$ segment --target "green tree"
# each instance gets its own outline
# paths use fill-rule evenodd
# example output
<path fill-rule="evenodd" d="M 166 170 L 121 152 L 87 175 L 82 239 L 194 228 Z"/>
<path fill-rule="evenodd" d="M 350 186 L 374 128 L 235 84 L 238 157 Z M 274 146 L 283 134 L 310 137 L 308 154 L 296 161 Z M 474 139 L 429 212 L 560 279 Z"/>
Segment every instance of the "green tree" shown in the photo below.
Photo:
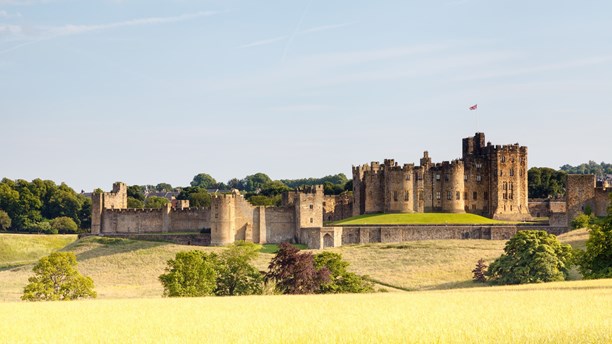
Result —
<path fill-rule="evenodd" d="M 161 197 L 153 196 L 151 196 L 146 198 L 144 205 L 145 208 L 148 208 L 159 209 L 165 206 L 169 202 L 168 199 Z"/>
<path fill-rule="evenodd" d="M 173 189 L 171 185 L 167 183 L 160 183 L 155 186 L 155 190 L 159 192 L 169 192 L 173 191 Z"/>
<path fill-rule="evenodd" d="M 128 197 L 127 200 L 127 207 L 130 208 L 140 209 L 144 208 L 145 203 L 142 201 L 138 199 L 132 197 Z"/>
<path fill-rule="evenodd" d="M 256 258 L 261 247 L 255 244 L 239 241 L 230 246 L 220 254 L 220 263 L 218 267 L 218 273 L 215 294 L 219 296 L 244 295 L 261 294 L 263 291 L 263 275 L 249 263 Z"/>
<path fill-rule="evenodd" d="M 75 254 L 71 252 L 55 252 L 48 256 L 40 259 L 33 269 L 35 276 L 28 278 L 29 283 L 24 289 L 22 300 L 31 301 L 41 301 L 72 300 L 83 298 L 95 298 L 97 295 L 94 289 L 94 285 L 93 280 L 89 277 L 82 276 L 76 269 L 77 263 Z"/>
<path fill-rule="evenodd" d="M 566 180 L 567 173 L 563 171 L 559 171 L 549 168 L 543 168 L 533 167 L 528 170 L 528 192 L 529 198 L 541 198 L 558 197 L 565 194 Z"/>
<path fill-rule="evenodd" d="M 190 184 L 193 187 L 199 187 L 204 189 L 208 189 L 213 188 L 217 185 L 217 181 L 211 176 L 205 173 L 201 173 L 195 176 Z"/>
<path fill-rule="evenodd" d="M 82 195 L 78 195 L 81 200 L 81 209 L 80 209 L 78 214 L 80 222 L 80 228 L 84 229 L 88 229 L 91 228 L 91 224 L 92 202 L 92 198 L 88 197 Z"/>
<path fill-rule="evenodd" d="M 290 190 L 289 187 L 280 181 L 271 181 L 266 183 L 261 186 L 260 194 L 266 196 L 271 197 L 275 196 L 280 195 L 284 192 Z"/>
<path fill-rule="evenodd" d="M 612 278 L 612 194 L 611 196 L 611 204 L 608 210 L 608 215 L 600 224 L 594 223 L 589 226 L 589 237 L 586 242 L 586 250 L 579 253 L 577 259 L 580 271 L 584 277 L 588 279 L 605 278 Z"/>
<path fill-rule="evenodd" d="M 0 230 L 4 230 L 4 231 L 8 230 L 11 226 L 11 219 L 7 212 L 4 211 L 0 209 Z"/>
<path fill-rule="evenodd" d="M 141 201 L 144 202 L 145 200 L 145 195 L 144 188 L 138 185 L 132 185 L 127 187 L 127 196 Z"/>
<path fill-rule="evenodd" d="M 171 259 L 167 263 L 166 273 L 158 276 L 164 288 L 163 296 L 174 297 L 196 297 L 213 295 L 216 286 L 218 259 L 217 255 L 213 253 L 209 254 L 205 252 L 196 250 L 177 253 L 175 259 Z"/>
<path fill-rule="evenodd" d="M 330 277 L 329 282 L 321 284 L 319 291 L 321 293 L 365 293 L 374 291 L 372 283 L 368 281 L 363 277 L 351 272 L 347 271 L 349 263 L 343 260 L 340 254 L 327 251 L 314 255 L 314 260 L 315 268 L 318 270 L 325 268 L 329 271 Z"/>
<path fill-rule="evenodd" d="M 241 185 L 243 186 L 245 191 L 252 192 L 256 192 L 260 190 L 265 184 L 272 181 L 270 177 L 263 173 L 255 173 L 257 174 L 247 176 L 241 181 Z"/>
<path fill-rule="evenodd" d="M 205 189 L 198 187 L 187 187 L 183 188 L 177 197 L 177 199 L 182 200 L 190 200 L 190 207 L 209 207 L 211 204 L 211 196 Z"/>
<path fill-rule="evenodd" d="M 253 194 L 249 194 L 246 198 L 252 205 L 257 206 L 279 206 L 281 202 L 281 198 L 279 194 L 279 196 L 268 197 L 268 196 Z"/>
<path fill-rule="evenodd" d="M 578 215 L 571 221 L 571 228 L 576 229 L 589 227 L 589 225 L 593 223 L 595 219 L 595 215 L 588 215 L 584 213 L 582 213 Z"/>
<path fill-rule="evenodd" d="M 65 216 L 61 216 L 63 217 L 58 217 L 50 221 L 51 228 L 62 234 L 76 234 L 78 231 L 78 227 L 72 218 Z"/>
<path fill-rule="evenodd" d="M 492 284 L 517 284 L 559 281 L 566 279 L 573 260 L 572 246 L 560 243 L 556 236 L 540 230 L 526 230 L 517 232 L 515 236 L 506 243 L 503 254 L 490 265 L 487 271 L 486 276 Z"/>

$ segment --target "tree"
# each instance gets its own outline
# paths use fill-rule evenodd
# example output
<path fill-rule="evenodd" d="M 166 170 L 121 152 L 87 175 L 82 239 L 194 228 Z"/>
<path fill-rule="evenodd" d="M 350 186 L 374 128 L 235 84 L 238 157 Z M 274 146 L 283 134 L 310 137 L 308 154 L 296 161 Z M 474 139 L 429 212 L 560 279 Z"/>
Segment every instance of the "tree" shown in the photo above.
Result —
<path fill-rule="evenodd" d="M 330 277 L 328 269 L 324 267 L 318 271 L 315 267 L 313 257 L 311 253 L 299 253 L 299 249 L 288 243 L 280 243 L 278 252 L 269 265 L 269 270 L 266 276 L 266 281 L 274 281 L 276 284 L 276 290 L 284 294 L 306 294 L 313 293 L 319 290 L 322 284 L 329 282 Z"/>
<path fill-rule="evenodd" d="M 76 223 L 70 217 L 62 216 L 63 217 L 58 217 L 50 221 L 51 228 L 62 234 L 76 234 L 78 231 L 78 227 Z"/>
<path fill-rule="evenodd" d="M 244 295 L 261 294 L 263 291 L 263 275 L 254 267 L 250 263 L 253 259 L 257 257 L 260 246 L 252 243 L 242 242 L 236 242 L 220 254 L 220 263 L 218 267 L 218 273 L 215 294 L 219 296 Z"/>
<path fill-rule="evenodd" d="M 503 254 L 490 265 L 486 274 L 487 278 L 494 284 L 517 284 L 559 281 L 566 280 L 573 258 L 571 245 L 560 243 L 555 235 L 539 230 L 526 230 L 517 232 L 515 236 L 506 243 Z"/>
<path fill-rule="evenodd" d="M 544 167 L 544 168 L 533 167 L 528 170 L 528 194 L 529 198 L 545 198 L 561 196 L 565 194 L 566 180 L 566 172 L 562 171 L 557 171 L 553 169 Z"/>
<path fill-rule="evenodd" d="M 481 283 L 485 283 L 486 281 L 486 275 L 487 267 L 488 267 L 483 259 L 479 259 L 475 267 L 472 271 L 473 275 L 473 281 L 476 282 Z"/>
<path fill-rule="evenodd" d="M 204 173 L 201 173 L 195 176 L 190 184 L 193 187 L 199 187 L 205 189 L 214 188 L 217 183 L 217 182 L 213 177 L 208 174 Z"/>
<path fill-rule="evenodd" d="M 314 260 L 315 267 L 317 270 L 328 269 L 330 277 L 329 282 L 321 284 L 319 291 L 321 293 L 360 293 L 373 292 L 373 284 L 365 279 L 365 278 L 354 273 L 347 271 L 349 263 L 343 260 L 340 254 L 326 251 L 315 255 Z"/>
<path fill-rule="evenodd" d="M 94 289 L 94 285 L 93 280 L 89 277 L 82 276 L 76 269 L 77 263 L 75 254 L 72 252 L 55 252 L 48 256 L 40 259 L 33 269 L 35 276 L 28 278 L 29 283 L 24 289 L 22 300 L 31 301 L 40 301 L 73 300 L 81 298 L 95 298 L 97 295 Z"/>
<path fill-rule="evenodd" d="M 199 187 L 187 187 L 183 188 L 177 197 L 177 199 L 182 200 L 190 200 L 190 207 L 209 207 L 211 204 L 211 196 L 206 190 Z"/>
<path fill-rule="evenodd" d="M 138 185 L 132 185 L 127 187 L 127 196 L 141 201 L 144 202 L 145 200 L 145 195 L 143 187 L 142 187 Z"/>
<path fill-rule="evenodd" d="M 284 192 L 290 190 L 289 187 L 280 181 L 276 180 L 278 181 L 271 181 L 266 183 L 261 186 L 260 194 L 266 196 L 271 197 L 275 196 L 280 195 Z"/>
<path fill-rule="evenodd" d="M 132 197 L 128 197 L 127 200 L 127 207 L 129 208 L 140 209 L 144 208 L 145 203 L 142 201 L 138 199 Z"/>
<path fill-rule="evenodd" d="M 165 183 L 160 183 L 155 186 L 155 190 L 159 192 L 169 192 L 173 191 L 171 184 Z"/>
<path fill-rule="evenodd" d="M 281 202 L 281 197 L 279 196 L 270 197 L 262 195 L 253 194 L 249 194 L 246 198 L 252 205 L 257 206 L 279 206 Z"/>
<path fill-rule="evenodd" d="M 590 224 L 589 237 L 586 242 L 586 250 L 579 253 L 577 259 L 580 271 L 584 277 L 588 279 L 607 278 L 612 278 L 612 203 L 608 209 L 608 216 L 603 220 L 601 224 Z M 611 201 L 612 202 L 612 194 Z"/>
<path fill-rule="evenodd" d="M 582 213 L 578 215 L 571 221 L 571 228 L 576 229 L 589 227 L 589 225 L 593 223 L 595 219 L 595 215 L 588 215 L 584 213 Z"/>
<path fill-rule="evenodd" d="M 148 208 L 159 209 L 165 206 L 169 202 L 168 199 L 161 197 L 155 196 L 151 196 L 146 198 L 144 205 L 145 208 Z"/>
<path fill-rule="evenodd" d="M 81 195 L 78 195 L 81 199 L 81 209 L 80 209 L 78 214 L 80 222 L 80 228 L 84 229 L 88 229 L 91 228 L 91 224 L 92 202 L 92 198 Z"/>
<path fill-rule="evenodd" d="M 11 219 L 8 214 L 8 213 L 0 209 L 0 230 L 4 230 L 4 231 L 8 230 L 11 226 Z"/>
<path fill-rule="evenodd" d="M 250 175 L 245 177 L 241 182 L 242 186 L 243 186 L 245 191 L 252 192 L 256 192 L 261 189 L 263 185 L 272 181 L 270 177 L 263 173 L 255 173 L 254 175 Z"/>
<path fill-rule="evenodd" d="M 174 297 L 196 297 L 213 295 L 216 285 L 218 258 L 216 254 L 212 253 L 208 254 L 202 251 L 192 250 L 193 251 L 177 252 L 175 259 L 171 259 L 167 263 L 166 273 L 158 276 L 164 288 L 163 296 Z"/>

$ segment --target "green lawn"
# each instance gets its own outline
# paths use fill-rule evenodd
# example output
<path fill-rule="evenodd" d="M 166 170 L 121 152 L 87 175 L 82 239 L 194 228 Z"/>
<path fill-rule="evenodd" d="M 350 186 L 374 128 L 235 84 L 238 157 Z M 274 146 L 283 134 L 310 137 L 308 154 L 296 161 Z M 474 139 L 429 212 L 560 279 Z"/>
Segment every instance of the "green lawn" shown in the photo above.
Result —
<path fill-rule="evenodd" d="M 279 248 L 278 244 L 264 244 L 260 250 L 261 253 L 275 254 L 278 252 Z M 293 244 L 293 246 L 294 246 L 301 250 L 306 249 L 307 249 L 307 245 L 301 244 Z"/>
<path fill-rule="evenodd" d="M 48 235 L 26 234 L 0 234 L 0 268 L 5 268 L 13 266 L 17 266 L 31 263 L 36 261 L 42 257 L 60 249 L 73 242 L 77 239 L 77 235 Z"/>
<path fill-rule="evenodd" d="M 512 222 L 495 220 L 477 215 L 473 214 L 431 213 L 395 213 L 391 214 L 368 214 L 352 217 L 332 223 L 334 225 L 371 225 L 378 224 L 382 225 L 401 224 L 507 224 Z"/>

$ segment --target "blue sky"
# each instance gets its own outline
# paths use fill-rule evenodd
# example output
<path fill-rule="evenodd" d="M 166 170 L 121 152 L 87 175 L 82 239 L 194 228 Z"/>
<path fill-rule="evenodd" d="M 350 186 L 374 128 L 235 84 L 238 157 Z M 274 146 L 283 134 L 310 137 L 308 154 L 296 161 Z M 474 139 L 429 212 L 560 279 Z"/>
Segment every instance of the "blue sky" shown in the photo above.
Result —
<path fill-rule="evenodd" d="M 417 162 L 425 149 L 436 162 L 461 156 L 461 139 L 482 130 L 493 144 L 518 143 L 529 146 L 529 165 L 555 167 L 594 160 L 610 162 L 612 111 L 612 1 L 490 1 L 482 0 L 414 1 L 108 1 L 0 0 L 0 175 L 15 179 L 45 178 L 65 182 L 77 190 L 108 189 L 116 179 L 132 184 L 157 184 L 187 185 L 195 174 L 205 171 L 221 181 L 262 171 L 274 179 L 322 176 L 342 172 L 350 176 L 351 166 L 392 157 L 401 162 Z M 466 109 L 477 102 L 477 112 Z"/>

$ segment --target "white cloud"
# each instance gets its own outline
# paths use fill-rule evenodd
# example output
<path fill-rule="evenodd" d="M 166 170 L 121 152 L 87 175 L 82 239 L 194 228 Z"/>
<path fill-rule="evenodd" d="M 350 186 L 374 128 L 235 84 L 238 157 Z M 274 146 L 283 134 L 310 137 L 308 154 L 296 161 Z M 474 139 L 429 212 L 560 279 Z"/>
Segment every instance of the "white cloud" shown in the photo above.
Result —
<path fill-rule="evenodd" d="M 256 41 L 239 46 L 239 48 L 248 48 L 252 47 L 265 45 L 272 44 L 276 42 L 282 41 L 288 38 L 288 36 L 281 36 L 277 37 L 261 40 Z"/>
<path fill-rule="evenodd" d="M 314 27 L 300 31 L 298 34 L 308 34 L 313 33 L 330 30 L 336 29 L 344 27 L 351 25 L 351 23 L 340 23 L 342 24 L 337 24 L 325 25 Z"/>

